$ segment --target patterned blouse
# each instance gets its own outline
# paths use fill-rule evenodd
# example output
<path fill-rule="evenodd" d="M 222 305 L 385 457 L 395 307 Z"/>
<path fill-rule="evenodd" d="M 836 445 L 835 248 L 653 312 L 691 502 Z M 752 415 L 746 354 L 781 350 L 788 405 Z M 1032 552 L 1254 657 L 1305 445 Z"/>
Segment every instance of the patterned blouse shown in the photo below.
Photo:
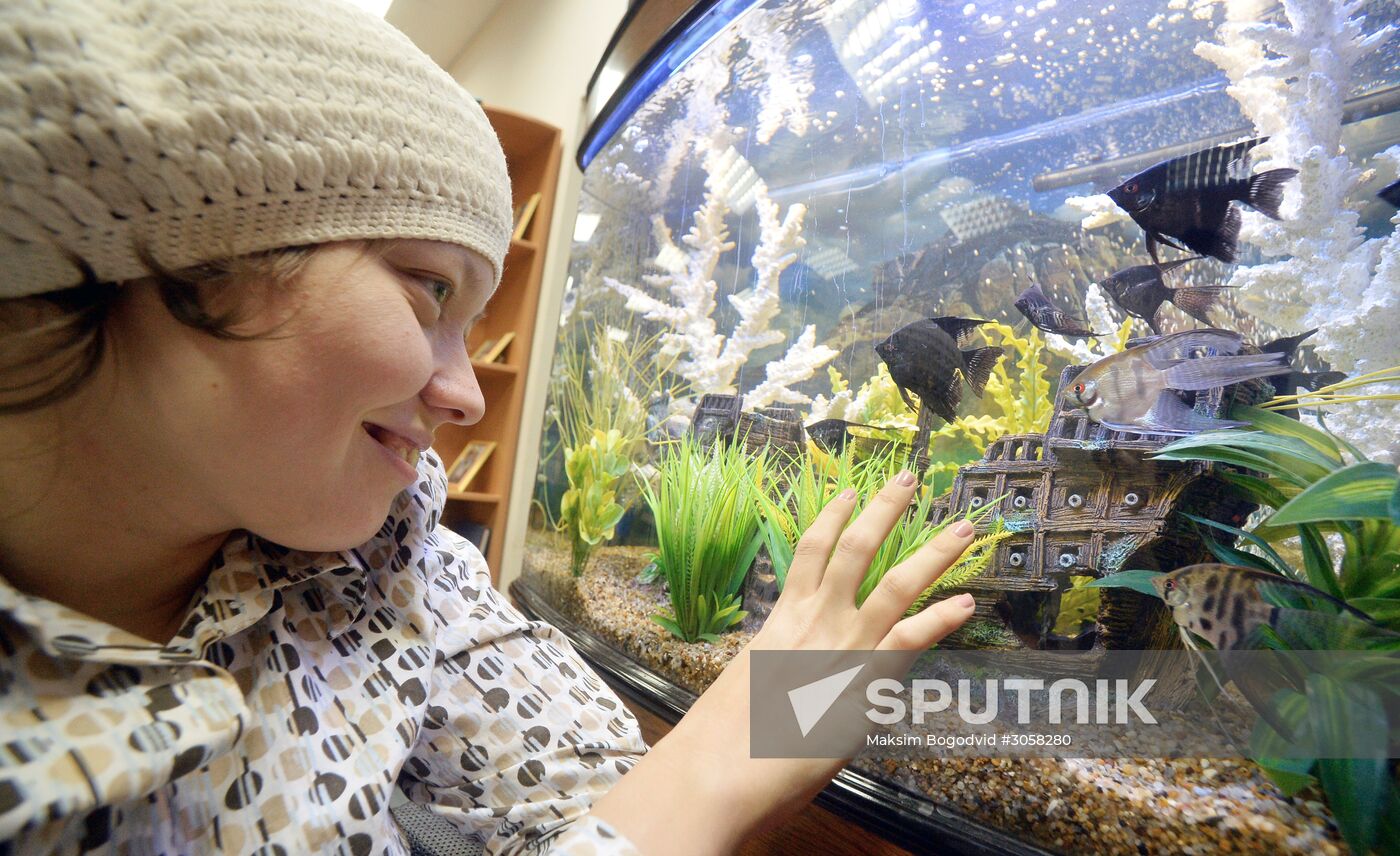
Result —
<path fill-rule="evenodd" d="M 421 456 L 419 484 L 399 495 L 382 529 L 368 544 L 342 553 L 314 554 L 286 550 L 245 532 L 234 533 L 221 549 L 185 623 L 168 645 L 154 644 L 51 602 L 19 593 L 0 579 L 0 852 L 331 854 L 406 853 L 408 848 L 388 809 L 394 785 L 468 834 L 484 838 L 486 853 L 638 854 L 631 842 L 586 811 L 647 751 L 636 720 L 553 626 L 524 619 L 492 586 L 485 561 L 473 545 L 438 524 L 447 491 L 441 461 L 430 452 Z"/>

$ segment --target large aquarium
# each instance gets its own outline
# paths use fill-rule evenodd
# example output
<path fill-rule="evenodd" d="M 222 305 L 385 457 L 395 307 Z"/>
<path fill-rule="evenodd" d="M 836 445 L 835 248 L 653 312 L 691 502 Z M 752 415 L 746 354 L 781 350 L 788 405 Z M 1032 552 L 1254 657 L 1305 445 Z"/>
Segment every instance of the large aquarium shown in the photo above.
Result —
<path fill-rule="evenodd" d="M 555 352 L 522 578 L 513 590 L 528 610 L 563 625 L 584 652 L 656 709 L 679 714 L 756 632 L 781 591 L 797 538 L 826 501 L 849 486 L 866 498 L 899 468 L 916 468 L 923 486 L 860 587 L 862 598 L 898 558 L 956 519 L 975 522 L 975 545 L 911 609 L 962 591 L 976 596 L 976 615 L 938 647 L 952 652 L 1079 652 L 1087 662 L 1117 650 L 1202 650 L 1310 643 L 1278 619 L 1279 597 L 1302 591 L 1308 628 L 1357 621 L 1345 645 L 1383 644 L 1400 629 L 1400 235 L 1400 3 L 1228 0 L 829 0 L 697 3 L 628 72 L 578 152 L 584 178 Z M 897 762 L 855 759 L 823 798 L 852 819 L 914 851 L 1106 853 L 1336 853 L 1400 847 L 1394 761 L 1160 758 L 952 758 L 930 754 Z"/>

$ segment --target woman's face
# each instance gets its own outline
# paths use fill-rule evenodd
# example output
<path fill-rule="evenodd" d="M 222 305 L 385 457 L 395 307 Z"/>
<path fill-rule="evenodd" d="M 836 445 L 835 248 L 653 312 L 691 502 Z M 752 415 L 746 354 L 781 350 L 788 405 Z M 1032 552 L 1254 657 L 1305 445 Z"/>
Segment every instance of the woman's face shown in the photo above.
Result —
<path fill-rule="evenodd" d="M 272 334 L 252 341 L 223 341 L 180 324 L 166 311 L 152 285 L 137 285 L 115 313 L 111 325 L 115 396 L 108 414 L 114 424 L 91 441 L 103 444 L 104 458 L 120 457 L 132 464 L 121 468 L 154 496 L 184 507 L 170 509 L 213 531 L 242 528 L 293 549 L 338 551 L 366 541 L 381 527 L 393 497 L 416 481 L 414 450 L 426 449 L 438 424 L 478 422 L 485 404 L 465 350 L 465 333 L 483 309 L 493 285 L 491 266 L 481 255 L 451 244 L 403 239 L 379 255 L 353 243 L 327 245 L 309 259 L 298 282 L 282 290 L 252 286 L 257 313 L 236 331 Z"/>

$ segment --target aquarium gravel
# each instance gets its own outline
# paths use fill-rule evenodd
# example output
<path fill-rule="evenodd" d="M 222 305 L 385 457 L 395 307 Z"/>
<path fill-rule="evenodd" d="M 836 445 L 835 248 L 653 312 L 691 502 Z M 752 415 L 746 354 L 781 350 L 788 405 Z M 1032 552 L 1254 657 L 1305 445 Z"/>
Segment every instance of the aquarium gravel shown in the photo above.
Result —
<path fill-rule="evenodd" d="M 984 824 L 1051 850 L 1076 854 L 1207 854 L 1256 853 L 1337 856 L 1346 852 L 1323 804 L 1312 799 L 1283 797 L 1252 764 L 1224 760 L 1160 759 L 1115 760 L 1073 759 L 923 758 L 912 761 L 858 761 L 855 766 L 891 783 L 904 786 Z M 580 578 L 570 576 L 567 551 L 551 543 L 552 534 L 532 532 L 526 556 L 526 582 L 563 608 L 569 618 L 653 672 L 696 694 L 702 693 L 758 629 L 750 619 L 718 643 L 683 644 L 648 617 L 669 603 L 660 585 L 640 582 L 637 573 L 647 563 L 646 547 L 602 547 L 597 550 L 587 572 Z"/>

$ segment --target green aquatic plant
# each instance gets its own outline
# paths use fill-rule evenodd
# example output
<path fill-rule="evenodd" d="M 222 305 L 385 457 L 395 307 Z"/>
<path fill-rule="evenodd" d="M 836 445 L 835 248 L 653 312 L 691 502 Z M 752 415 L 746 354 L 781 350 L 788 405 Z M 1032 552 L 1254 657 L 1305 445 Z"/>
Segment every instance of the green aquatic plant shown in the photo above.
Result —
<path fill-rule="evenodd" d="M 1171 443 L 1154 456 L 1161 459 L 1210 461 L 1241 468 L 1222 471 L 1219 476 L 1244 496 L 1272 512 L 1249 531 L 1204 518 L 1192 518 L 1198 525 L 1245 541 L 1249 550 L 1206 539 L 1219 560 L 1296 578 L 1350 604 L 1400 631 L 1400 527 L 1390 514 L 1390 502 L 1400 479 L 1394 466 L 1372 461 L 1326 430 L 1258 408 L 1236 406 L 1230 416 L 1246 423 L 1246 428 L 1199 433 Z M 1282 558 L 1281 550 L 1296 538 L 1301 557 L 1301 569 Z M 1328 537 L 1340 540 L 1340 561 L 1335 561 Z"/>
<path fill-rule="evenodd" d="M 959 559 L 942 574 L 933 584 L 926 588 L 908 609 L 905 615 L 913 615 L 922 610 L 934 596 L 940 592 L 964 585 L 984 572 L 989 566 L 998 545 L 1015 533 L 1006 529 L 1003 519 L 998 516 L 990 531 L 974 539 Z M 976 512 L 968 518 L 974 519 Z"/>
<path fill-rule="evenodd" d="M 1248 642 L 1249 646 L 1284 650 L 1396 651 L 1400 642 L 1400 527 L 1400 477 L 1394 465 L 1377 463 L 1325 430 L 1258 408 L 1236 407 L 1231 414 L 1249 429 L 1200 433 L 1171 443 L 1155 456 L 1167 460 L 1213 462 L 1239 468 L 1220 471 L 1220 477 L 1267 512 L 1263 520 L 1248 530 L 1201 517 L 1187 515 L 1200 527 L 1215 558 L 1243 573 L 1290 582 L 1280 586 L 1256 585 L 1277 616 Z M 1395 852 L 1400 830 L 1400 782 L 1386 759 L 1386 738 L 1395 724 L 1388 720 L 1397 700 L 1376 695 L 1397 692 L 1394 682 L 1357 681 L 1341 673 L 1309 673 L 1295 690 L 1282 690 L 1265 702 L 1271 706 L 1270 722 L 1255 729 L 1250 754 L 1269 778 L 1289 797 L 1313 785 L 1320 788 L 1352 852 L 1366 853 L 1379 844 L 1384 852 Z M 1094 582 L 1095 587 L 1126 586 L 1155 596 L 1152 571 L 1129 571 Z M 1316 740 L 1347 740 L 1348 757 L 1311 757 L 1299 749 L 1310 736 Z M 1301 590 L 1290 583 L 1305 583 L 1317 596 L 1299 603 L 1286 600 Z M 1376 623 L 1347 619 L 1346 606 L 1369 615 Z M 1296 564 L 1283 557 L 1296 540 L 1300 558 Z M 1286 735 L 1272 727 L 1276 721 L 1292 734 Z M 1341 544 L 1335 555 L 1328 538 Z"/>
<path fill-rule="evenodd" d="M 859 496 L 867 496 L 880 488 L 899 468 L 902 452 L 898 447 L 891 447 L 866 458 L 858 458 L 854 445 L 849 445 L 840 455 L 828 455 L 816 449 L 808 460 L 808 465 L 795 467 L 790 471 L 788 488 L 780 498 L 761 493 L 763 539 L 780 589 L 784 586 L 797 541 L 831 500 L 848 488 L 854 488 Z"/>
<path fill-rule="evenodd" d="M 930 434 L 929 467 L 926 477 L 939 493 L 950 489 L 960 466 L 979 460 L 993 441 L 1007 434 L 1040 433 L 1047 428 L 1054 409 L 1048 373 L 1048 351 L 1040 332 L 1032 326 L 1026 337 L 1017 336 L 1013 327 L 999 322 L 990 322 L 975 329 L 986 344 L 1003 348 L 1007 356 L 997 362 L 988 381 L 983 398 L 984 408 L 997 413 L 969 414 L 941 426 Z"/>
<path fill-rule="evenodd" d="M 631 463 L 625 451 L 621 433 L 615 428 L 606 433 L 596 430 L 587 445 L 565 449 L 565 468 L 570 486 L 562 497 L 560 517 L 571 537 L 573 575 L 579 575 L 587 561 L 589 550 L 613 535 L 615 526 L 625 511 L 616 500 L 615 484 L 629 471 Z"/>
<path fill-rule="evenodd" d="M 1003 347 L 1008 356 L 997 362 L 988 381 L 984 398 L 1001 411 L 995 422 L 998 433 L 990 439 L 1006 434 L 1039 433 L 1047 429 L 1053 410 L 1050 382 L 1047 377 L 1046 345 L 1038 329 L 1031 327 L 1026 337 L 1017 336 L 1013 328 L 1000 322 L 990 322 L 975 329 L 988 345 Z M 1014 366 L 1014 373 L 1009 370 L 1008 365 Z"/>
<path fill-rule="evenodd" d="M 928 517 L 935 494 L 931 488 L 922 487 L 916 500 L 895 525 L 872 559 L 857 593 L 857 605 L 861 605 L 889 570 L 909 558 L 915 552 L 956 520 L 965 519 L 975 522 L 986 516 L 997 506 L 1000 496 L 962 518 L 951 517 L 939 524 L 929 524 Z M 956 563 L 945 571 L 938 580 L 925 590 L 908 610 L 908 615 L 920 611 L 935 592 L 963 584 L 985 571 L 997 543 L 1012 534 L 1005 531 L 999 517 L 992 531 L 975 540 Z"/>
<path fill-rule="evenodd" d="M 1052 633 L 1060 636 L 1071 637 L 1076 636 L 1084 629 L 1085 625 L 1096 620 L 1101 602 L 1101 592 L 1096 588 L 1087 587 L 1095 577 L 1074 575 L 1069 577 L 1071 587 L 1061 594 L 1059 607 Z"/>
<path fill-rule="evenodd" d="M 672 613 L 651 615 L 651 619 L 684 641 L 718 641 L 718 635 L 742 620 L 747 613 L 740 609 L 743 580 L 761 545 L 759 497 L 765 488 L 766 454 L 750 457 L 740 442 L 716 444 L 705 450 L 689 435 L 674 443 L 658 462 L 655 484 L 645 484 L 642 491 L 655 519 L 658 547 L 653 559 L 660 577 L 666 581 Z"/>
<path fill-rule="evenodd" d="M 646 453 L 647 403 L 661 388 L 663 374 L 647 358 L 655 350 L 656 338 L 637 337 L 603 323 L 586 336 L 578 326 L 566 338 L 559 357 L 554 387 L 553 413 L 564 458 L 568 487 L 561 498 L 557 526 L 570 540 L 572 574 L 580 576 L 594 547 L 613 537 L 616 525 L 636 496 L 623 481 L 632 465 Z"/>

